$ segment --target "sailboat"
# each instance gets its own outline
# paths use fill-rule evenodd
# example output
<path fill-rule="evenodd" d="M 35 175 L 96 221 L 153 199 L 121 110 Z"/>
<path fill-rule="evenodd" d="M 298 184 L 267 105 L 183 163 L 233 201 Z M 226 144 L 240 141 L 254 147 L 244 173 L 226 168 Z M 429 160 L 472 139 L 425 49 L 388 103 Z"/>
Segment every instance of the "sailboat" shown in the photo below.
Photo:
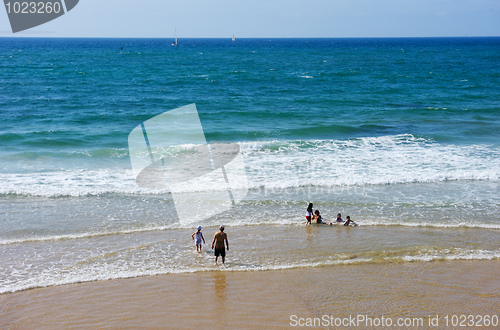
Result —
<path fill-rule="evenodd" d="M 171 43 L 172 46 L 177 46 L 177 40 L 176 29 L 175 31 L 175 38 L 174 42 Z"/>
<path fill-rule="evenodd" d="M 233 33 L 232 42 L 235 42 L 235 35 Z"/>

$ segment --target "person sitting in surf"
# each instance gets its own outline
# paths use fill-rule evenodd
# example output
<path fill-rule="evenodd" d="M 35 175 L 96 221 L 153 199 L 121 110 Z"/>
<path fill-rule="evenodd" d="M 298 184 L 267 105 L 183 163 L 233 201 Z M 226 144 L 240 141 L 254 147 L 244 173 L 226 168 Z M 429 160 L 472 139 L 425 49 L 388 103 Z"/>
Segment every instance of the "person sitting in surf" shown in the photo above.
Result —
<path fill-rule="evenodd" d="M 337 215 L 336 222 L 343 222 L 345 221 L 341 218 L 341 214 L 339 212 Z"/>
<path fill-rule="evenodd" d="M 352 223 L 354 226 L 358 226 L 357 225 L 354 221 L 350 220 L 350 216 L 348 216 L 347 215 L 346 220 L 344 224 L 344 226 L 348 226 Z"/>
<path fill-rule="evenodd" d="M 316 220 L 317 224 L 327 224 L 327 223 L 323 221 L 321 216 L 319 210 L 315 210 L 314 214 L 313 219 Z"/>

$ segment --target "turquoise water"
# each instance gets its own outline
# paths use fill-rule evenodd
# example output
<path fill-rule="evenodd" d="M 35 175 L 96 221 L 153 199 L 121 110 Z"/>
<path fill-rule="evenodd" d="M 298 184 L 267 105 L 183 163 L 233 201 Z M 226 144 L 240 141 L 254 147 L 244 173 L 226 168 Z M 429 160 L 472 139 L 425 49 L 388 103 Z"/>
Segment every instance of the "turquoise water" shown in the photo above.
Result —
<path fill-rule="evenodd" d="M 376 235 L 393 235 L 396 260 L 432 260 L 444 258 L 498 259 L 500 192 L 500 38 L 318 39 L 238 39 L 236 43 L 223 39 L 183 39 L 176 48 L 165 39 L 64 39 L 0 38 L 0 246 L 3 265 L 0 269 L 0 292 L 87 280 L 176 272 L 207 270 L 203 263 L 186 263 L 182 256 L 191 249 L 190 240 L 174 245 L 180 231 L 189 238 L 190 232 L 178 221 L 169 190 L 150 190 L 136 186 L 128 152 L 128 134 L 144 121 L 172 109 L 195 102 L 208 142 L 229 141 L 238 143 L 245 158 L 249 192 L 245 200 L 227 212 L 204 220 L 202 225 L 214 228 L 222 222 L 250 236 L 268 237 L 260 228 L 288 227 L 300 241 L 305 209 L 311 200 L 327 219 L 339 212 L 350 215 L 361 224 L 357 238 L 368 242 L 358 254 L 360 262 L 378 260 L 387 253 L 387 246 L 377 243 Z M 237 254 L 252 249 L 253 243 L 240 238 L 241 246 L 233 251 L 236 270 L 269 269 L 341 263 L 349 257 L 321 252 L 297 262 L 292 254 L 266 255 L 256 267 L 250 261 L 260 253 Z M 211 191 L 211 185 L 201 184 L 184 192 Z M 421 226 L 433 234 L 413 235 Z M 172 253 L 167 263 L 157 251 Z M 124 242 L 124 235 L 133 235 L 135 240 Z"/>

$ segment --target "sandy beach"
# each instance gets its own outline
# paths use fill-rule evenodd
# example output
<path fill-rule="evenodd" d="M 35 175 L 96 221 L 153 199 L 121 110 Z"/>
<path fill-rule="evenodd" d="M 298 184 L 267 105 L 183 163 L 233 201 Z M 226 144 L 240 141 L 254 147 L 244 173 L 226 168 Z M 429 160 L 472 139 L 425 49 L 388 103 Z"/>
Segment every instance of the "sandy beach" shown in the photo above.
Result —
<path fill-rule="evenodd" d="M 238 328 L 282 328 L 304 325 L 321 319 L 320 327 L 334 327 L 335 318 L 360 318 L 357 327 L 371 328 L 365 318 L 372 318 L 372 323 L 390 319 L 394 326 L 398 319 L 408 318 L 417 321 L 421 319 L 426 328 L 450 328 L 453 315 L 498 315 L 500 311 L 500 280 L 498 276 L 499 264 L 497 260 L 489 261 L 444 261 L 337 266 L 270 271 L 228 271 L 218 270 L 188 274 L 175 274 L 85 283 L 43 288 L 0 295 L 0 328 L 5 329 L 96 328 L 217 328 L 221 329 Z M 429 326 L 429 318 L 434 320 L 439 317 L 437 326 Z"/>

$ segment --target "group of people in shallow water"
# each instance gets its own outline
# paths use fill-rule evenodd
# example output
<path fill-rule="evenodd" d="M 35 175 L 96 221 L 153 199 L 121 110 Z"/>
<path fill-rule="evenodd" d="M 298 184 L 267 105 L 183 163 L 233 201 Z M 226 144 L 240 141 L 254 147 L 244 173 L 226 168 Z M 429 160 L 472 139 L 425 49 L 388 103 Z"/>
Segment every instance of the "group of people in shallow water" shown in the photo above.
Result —
<path fill-rule="evenodd" d="M 225 254 L 226 250 L 229 250 L 229 245 L 227 235 L 224 231 L 225 228 L 222 224 L 219 228 L 219 232 L 216 232 L 213 238 L 211 248 L 214 249 L 215 261 L 217 265 L 218 257 L 221 256 L 223 264 L 225 263 Z M 313 215 L 313 203 L 310 203 L 307 209 L 306 214 L 307 225 L 311 225 L 313 219 L 319 224 L 326 224 L 333 225 L 332 221 L 330 223 L 323 221 L 322 217 L 320 214 L 319 210 L 315 210 Z M 205 240 L 201 231 L 202 226 L 198 226 L 196 231 L 191 235 L 192 238 L 195 242 L 197 252 L 202 252 L 202 240 L 205 245 Z M 358 225 L 351 220 L 350 221 L 350 216 L 347 216 L 345 221 L 341 218 L 341 214 L 338 213 L 336 221 L 338 223 L 343 223 L 344 226 L 348 226 L 352 224 L 356 226 Z"/>
<path fill-rule="evenodd" d="M 313 203 L 310 203 L 306 211 L 306 226 L 311 225 L 313 220 L 318 224 L 329 224 L 331 227 L 333 224 L 333 222 L 327 223 L 329 222 L 325 222 L 320 214 L 319 210 L 315 210 L 313 214 Z M 343 223 L 344 226 L 348 226 L 352 224 L 355 226 L 358 226 L 355 222 L 350 219 L 350 216 L 347 216 L 345 222 L 342 218 L 340 213 L 338 213 L 335 222 L 338 223 Z"/>
<path fill-rule="evenodd" d="M 225 262 L 225 254 L 226 250 L 229 250 L 229 245 L 226 232 L 225 234 L 224 231 L 225 228 L 223 224 L 219 228 L 219 232 L 216 232 L 213 238 L 211 248 L 214 249 L 215 260 L 215 264 L 217 265 L 218 257 L 221 256 L 223 265 Z M 192 239 L 195 240 L 196 250 L 198 252 L 202 252 L 202 240 L 205 245 L 205 240 L 201 231 L 202 226 L 198 226 L 197 231 L 192 234 Z"/>

